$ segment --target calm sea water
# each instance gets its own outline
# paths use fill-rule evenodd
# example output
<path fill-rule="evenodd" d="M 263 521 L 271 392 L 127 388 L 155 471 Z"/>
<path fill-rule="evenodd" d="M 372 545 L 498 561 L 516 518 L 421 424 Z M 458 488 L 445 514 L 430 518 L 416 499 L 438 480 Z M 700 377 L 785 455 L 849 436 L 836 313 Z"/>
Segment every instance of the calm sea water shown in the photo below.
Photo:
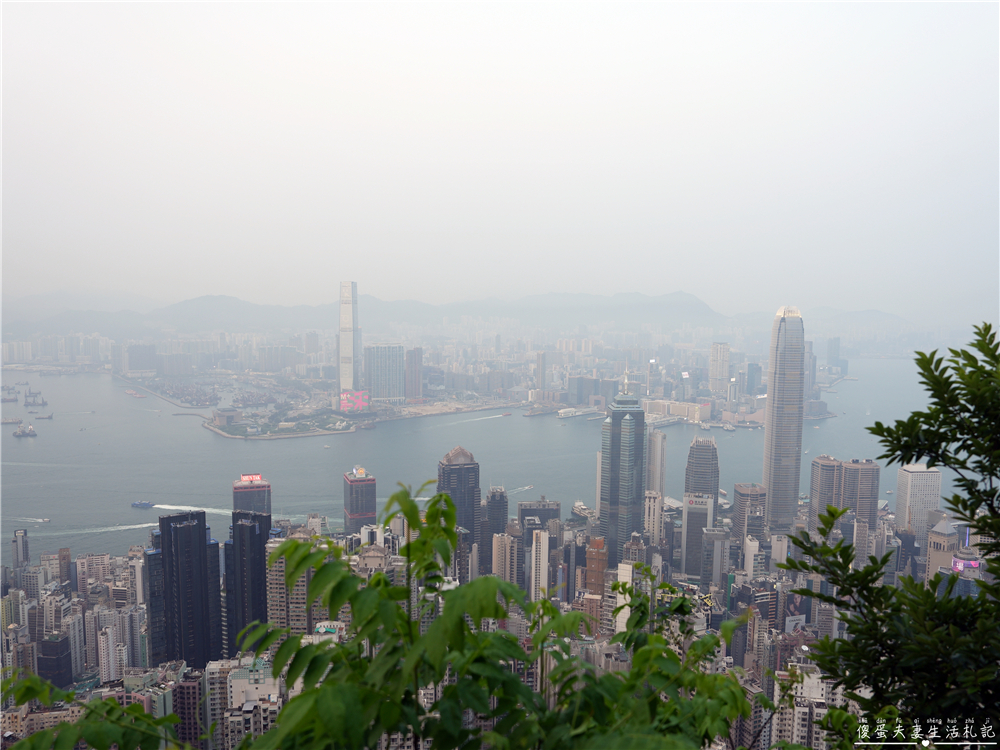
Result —
<path fill-rule="evenodd" d="M 129 545 L 145 543 L 158 515 L 174 509 L 204 508 L 218 539 L 226 535 L 231 513 L 231 483 L 242 473 L 260 473 L 272 482 L 273 515 L 301 520 L 312 511 L 338 520 L 342 517 L 343 473 L 358 463 L 376 475 L 381 505 L 400 481 L 416 486 L 436 477 L 437 461 L 458 444 L 470 450 L 480 464 L 482 488 L 503 484 L 508 490 L 534 486 L 511 495 L 511 501 L 545 498 L 562 502 L 564 515 L 578 498 L 593 508 L 601 421 L 578 418 L 560 421 L 553 415 L 525 419 L 519 410 L 506 419 L 497 411 L 379 423 L 377 429 L 349 434 L 269 441 L 247 441 L 222 438 L 202 428 L 198 417 L 174 415 L 182 412 L 209 413 L 204 409 L 182 409 L 156 398 L 134 399 L 123 392 L 128 386 L 104 374 L 41 378 L 38 374 L 3 373 L 4 385 L 27 379 L 34 390 L 41 390 L 56 418 L 34 422 L 37 438 L 13 438 L 15 425 L 2 426 L 0 489 L 3 563 L 10 565 L 9 541 L 17 528 L 28 528 L 32 558 L 68 545 L 74 554 L 96 552 L 125 553 Z M 825 398 L 837 418 L 805 422 L 801 492 L 809 492 L 809 460 L 824 452 L 842 459 L 876 457 L 882 452 L 864 426 L 902 418 L 927 404 L 913 364 L 910 360 L 852 360 L 852 381 L 843 381 Z M 721 486 L 731 493 L 735 482 L 760 481 L 764 431 L 711 431 L 719 446 Z M 680 498 L 687 450 L 693 437 L 707 435 L 693 426 L 667 427 L 667 493 Z M 896 489 L 896 467 L 882 470 L 882 491 Z M 3 405 L 3 416 L 29 417 L 21 403 Z M 133 509 L 131 502 L 145 499 L 158 505 L 154 510 Z"/>

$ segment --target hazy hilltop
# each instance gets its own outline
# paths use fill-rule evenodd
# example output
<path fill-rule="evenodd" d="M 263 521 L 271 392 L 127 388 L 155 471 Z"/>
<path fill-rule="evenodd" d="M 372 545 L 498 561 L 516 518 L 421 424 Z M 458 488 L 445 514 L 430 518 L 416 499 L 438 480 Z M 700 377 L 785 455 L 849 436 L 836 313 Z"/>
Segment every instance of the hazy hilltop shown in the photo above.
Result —
<path fill-rule="evenodd" d="M 777 307 L 729 316 L 719 313 L 692 293 L 674 292 L 655 296 L 633 293 L 607 295 L 556 293 L 533 295 L 514 300 L 486 299 L 436 305 L 412 300 L 385 301 L 370 295 L 359 295 L 359 320 L 366 337 L 372 339 L 429 339 L 439 335 L 454 336 L 456 325 L 479 320 L 485 329 L 520 327 L 526 335 L 587 336 L 599 337 L 603 332 L 687 332 L 702 341 L 707 337 L 758 342 L 754 346 L 766 346 Z M 339 303 L 287 306 L 257 303 L 226 295 L 208 295 L 154 308 L 146 297 L 102 297 L 91 307 L 71 308 L 74 302 L 88 303 L 86 295 L 68 295 L 65 299 L 41 295 L 28 300 L 4 301 L 3 337 L 7 341 L 50 335 L 99 334 L 119 341 L 213 334 L 220 331 L 280 336 L 315 329 L 332 334 L 339 328 Z M 928 331 L 896 315 L 876 310 L 851 311 L 835 308 L 801 306 L 808 337 L 842 336 L 872 352 L 893 352 L 952 345 L 968 337 L 969 329 Z M 135 302 L 134 308 L 108 309 L 113 303 Z M 44 301 L 51 305 L 49 316 L 41 314 Z"/>
<path fill-rule="evenodd" d="M 359 316 L 363 330 L 370 334 L 390 335 L 400 326 L 432 327 L 460 321 L 463 317 L 516 321 L 527 326 L 570 331 L 588 329 L 637 330 L 649 325 L 664 330 L 692 327 L 722 327 L 732 322 L 692 294 L 676 292 L 664 295 L 620 294 L 605 296 L 585 294 L 539 294 L 512 301 L 490 299 L 435 305 L 411 300 L 385 301 L 370 295 L 359 295 Z M 335 330 L 339 324 L 339 304 L 287 306 L 260 304 L 221 294 L 199 297 L 145 312 L 122 308 L 116 312 L 91 309 L 62 309 L 49 316 L 5 314 L 4 336 L 52 335 L 73 332 L 98 333 L 115 338 L 135 337 L 160 331 L 188 334 L 216 331 L 269 333 L 305 329 Z"/>

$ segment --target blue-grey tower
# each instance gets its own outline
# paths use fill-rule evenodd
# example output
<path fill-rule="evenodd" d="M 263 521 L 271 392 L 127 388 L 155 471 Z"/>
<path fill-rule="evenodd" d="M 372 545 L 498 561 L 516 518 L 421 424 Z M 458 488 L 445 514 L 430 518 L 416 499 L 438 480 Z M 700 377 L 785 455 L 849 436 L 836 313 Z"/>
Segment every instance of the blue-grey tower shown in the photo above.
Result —
<path fill-rule="evenodd" d="M 645 463 L 646 428 L 643 411 L 636 396 L 628 392 L 628 383 L 626 374 L 626 390 L 616 396 L 607 410 L 607 417 L 602 426 L 602 441 L 600 495 L 600 516 L 601 532 L 605 539 L 608 552 L 607 568 L 616 568 L 623 558 L 622 554 L 625 543 L 629 541 L 633 532 L 642 532 L 644 521 Z"/>

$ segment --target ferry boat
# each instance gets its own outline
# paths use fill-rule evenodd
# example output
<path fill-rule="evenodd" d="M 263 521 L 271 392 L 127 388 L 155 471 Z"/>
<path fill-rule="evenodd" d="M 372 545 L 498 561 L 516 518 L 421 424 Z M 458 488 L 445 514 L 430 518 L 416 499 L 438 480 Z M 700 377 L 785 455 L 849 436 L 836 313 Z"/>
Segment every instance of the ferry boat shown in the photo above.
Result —
<path fill-rule="evenodd" d="M 720 488 L 719 491 L 719 495 L 722 497 L 728 497 L 728 492 Z"/>
<path fill-rule="evenodd" d="M 512 416 L 512 413 L 510 412 L 506 412 L 501 415 L 501 416 L 506 417 Z"/>
<path fill-rule="evenodd" d="M 147 509 L 155 507 L 153 503 L 148 501 L 136 501 L 131 503 L 131 506 L 135 508 L 140 508 Z"/>
<path fill-rule="evenodd" d="M 894 494 L 893 493 L 893 490 L 889 489 L 888 491 L 887 489 L 885 494 L 890 495 Z"/>

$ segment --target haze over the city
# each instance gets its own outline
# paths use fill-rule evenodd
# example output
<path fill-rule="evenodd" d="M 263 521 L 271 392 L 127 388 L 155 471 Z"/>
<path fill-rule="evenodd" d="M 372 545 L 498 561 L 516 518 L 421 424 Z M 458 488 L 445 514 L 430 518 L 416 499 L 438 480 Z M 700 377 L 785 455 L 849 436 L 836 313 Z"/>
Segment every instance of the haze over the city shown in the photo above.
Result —
<path fill-rule="evenodd" d="M 280 305 L 333 303 L 341 279 L 357 279 L 363 291 L 383 299 L 440 303 L 547 293 L 689 292 L 724 314 L 767 311 L 787 303 L 852 310 L 879 309 L 919 323 L 961 325 L 998 317 L 998 7 L 994 4 L 693 5 L 347 4 L 8 4 L 3 23 L 3 291 L 5 302 L 44 293 L 77 297 L 167 304 L 209 293 Z"/>

